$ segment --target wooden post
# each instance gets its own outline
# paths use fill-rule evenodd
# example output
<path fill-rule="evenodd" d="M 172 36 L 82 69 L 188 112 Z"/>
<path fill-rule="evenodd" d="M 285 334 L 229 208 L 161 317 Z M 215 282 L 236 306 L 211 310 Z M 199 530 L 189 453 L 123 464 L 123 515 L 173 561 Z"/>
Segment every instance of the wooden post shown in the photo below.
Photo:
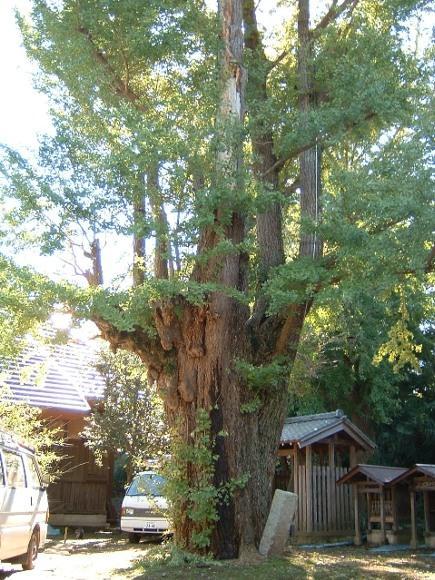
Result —
<path fill-rule="evenodd" d="M 305 464 L 306 476 L 306 494 L 307 516 L 307 532 L 312 534 L 313 526 L 313 500 L 312 477 L 312 449 L 311 445 L 306 447 L 306 460 Z"/>
<path fill-rule="evenodd" d="M 380 487 L 380 515 L 381 537 L 381 541 L 384 545 L 386 543 L 385 522 L 385 491 L 384 487 Z"/>
<path fill-rule="evenodd" d="M 357 485 L 353 485 L 354 495 L 354 503 L 355 531 L 355 535 L 354 542 L 356 546 L 362 545 L 359 516 L 359 494 Z"/>
<path fill-rule="evenodd" d="M 298 495 L 297 503 L 297 507 L 296 514 L 294 520 L 294 526 L 295 532 L 298 532 L 299 530 L 301 500 L 300 495 L 298 478 L 299 464 L 299 450 L 296 442 L 294 445 L 293 457 L 294 479 L 294 493 Z"/>
<path fill-rule="evenodd" d="M 328 462 L 330 467 L 335 467 L 335 446 L 333 442 L 329 442 L 328 447 Z"/>
<path fill-rule="evenodd" d="M 328 515 L 328 530 L 331 531 L 335 530 L 336 526 L 335 524 L 336 518 L 336 501 L 335 490 L 336 486 L 335 477 L 335 446 L 333 442 L 329 442 L 328 447 Z"/>
<path fill-rule="evenodd" d="M 356 449 L 355 445 L 351 445 L 350 448 L 350 458 L 349 456 L 350 464 L 350 468 L 352 468 L 356 466 L 357 464 Z"/>
<path fill-rule="evenodd" d="M 392 530 L 393 532 L 397 532 L 398 528 L 398 522 L 397 503 L 397 499 L 396 488 L 394 485 L 391 490 L 391 497 L 392 507 L 391 505 L 392 512 L 392 516 L 393 520 L 392 525 Z"/>
<path fill-rule="evenodd" d="M 417 537 L 416 520 L 415 491 L 411 489 L 410 493 L 410 497 L 411 519 L 411 542 L 410 544 L 412 548 L 416 548 L 417 546 Z"/>
<path fill-rule="evenodd" d="M 425 536 L 429 536 L 431 531 L 430 526 L 430 501 L 429 494 L 428 490 L 423 492 L 424 504 L 424 509 L 425 531 Z"/>

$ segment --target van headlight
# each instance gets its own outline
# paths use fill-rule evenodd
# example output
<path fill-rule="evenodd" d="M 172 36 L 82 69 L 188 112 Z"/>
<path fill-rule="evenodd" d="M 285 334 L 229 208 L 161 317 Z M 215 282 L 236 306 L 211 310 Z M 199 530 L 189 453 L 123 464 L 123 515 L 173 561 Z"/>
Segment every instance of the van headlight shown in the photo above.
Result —
<path fill-rule="evenodd" d="M 134 509 L 129 507 L 123 507 L 121 511 L 121 515 L 126 516 L 133 516 L 134 514 Z"/>

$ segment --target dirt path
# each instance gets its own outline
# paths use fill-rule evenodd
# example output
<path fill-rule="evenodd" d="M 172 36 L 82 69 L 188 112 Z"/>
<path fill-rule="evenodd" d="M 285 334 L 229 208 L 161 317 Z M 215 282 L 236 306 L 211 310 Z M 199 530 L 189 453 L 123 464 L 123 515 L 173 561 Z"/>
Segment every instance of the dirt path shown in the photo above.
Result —
<path fill-rule="evenodd" d="M 147 543 L 136 545 L 129 544 L 126 539 L 119 534 L 106 533 L 102 532 L 90 538 L 85 538 L 81 540 L 69 539 L 64 544 L 63 540 L 48 541 L 44 551 L 38 555 L 34 570 L 24 572 L 19 565 L 0 564 L 0 580 L 8 578 L 12 580 L 47 580 L 56 578 L 58 580 L 98 580 L 119 578 L 133 565 L 134 561 L 144 556 L 147 549 Z"/>

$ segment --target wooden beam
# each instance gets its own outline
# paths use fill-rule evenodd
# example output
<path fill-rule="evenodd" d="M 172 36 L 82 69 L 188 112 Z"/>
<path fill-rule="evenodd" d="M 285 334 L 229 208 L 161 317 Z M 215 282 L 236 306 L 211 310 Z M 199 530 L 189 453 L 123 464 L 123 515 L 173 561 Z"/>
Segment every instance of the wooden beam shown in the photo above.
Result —
<path fill-rule="evenodd" d="M 279 448 L 277 453 L 278 457 L 287 457 L 291 455 L 293 455 L 293 449 L 289 448 Z"/>
<path fill-rule="evenodd" d="M 306 449 L 306 460 L 305 464 L 306 474 L 306 493 L 307 515 L 307 533 L 311 533 L 313 529 L 313 501 L 312 478 L 312 449 L 309 445 Z"/>
<path fill-rule="evenodd" d="M 359 495 L 357 486 L 353 485 L 354 503 L 354 514 L 355 522 L 354 520 L 355 528 L 355 535 L 354 542 L 356 546 L 362 545 L 359 514 Z"/>
<path fill-rule="evenodd" d="M 357 464 L 356 449 L 355 445 L 352 444 L 350 447 L 350 468 L 352 468 L 356 466 Z"/>
<path fill-rule="evenodd" d="M 411 519 L 411 541 L 410 545 L 413 549 L 417 547 L 417 539 L 416 518 L 416 514 L 415 495 L 415 491 L 411 489 L 410 493 L 410 497 Z"/>

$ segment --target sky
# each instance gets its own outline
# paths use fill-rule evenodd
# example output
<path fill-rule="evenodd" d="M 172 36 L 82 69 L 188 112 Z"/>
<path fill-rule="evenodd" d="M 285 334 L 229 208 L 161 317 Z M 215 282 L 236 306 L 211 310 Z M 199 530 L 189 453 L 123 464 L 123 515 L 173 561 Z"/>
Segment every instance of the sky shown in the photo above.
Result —
<path fill-rule="evenodd" d="M 45 133 L 50 127 L 47 99 L 33 88 L 32 76 L 36 69 L 26 56 L 15 20 L 14 11 L 15 7 L 24 12 L 29 8 L 29 0 L 0 0 L 0 52 L 2 56 L 0 66 L 2 79 L 5 81 L 0 92 L 0 143 L 16 148 L 22 153 L 37 148 L 37 134 Z"/>

